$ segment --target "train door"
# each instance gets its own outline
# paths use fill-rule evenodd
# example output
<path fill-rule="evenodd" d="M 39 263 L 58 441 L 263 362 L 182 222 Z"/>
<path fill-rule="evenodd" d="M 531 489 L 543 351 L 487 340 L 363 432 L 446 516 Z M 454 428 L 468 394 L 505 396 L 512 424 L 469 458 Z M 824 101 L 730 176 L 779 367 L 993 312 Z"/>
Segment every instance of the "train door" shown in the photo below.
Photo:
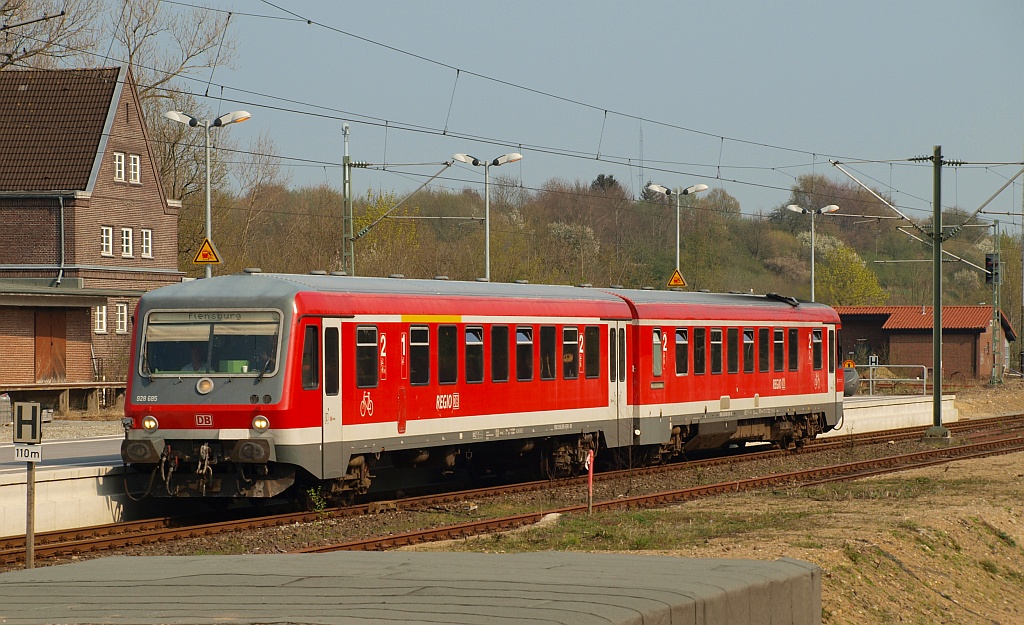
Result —
<path fill-rule="evenodd" d="M 611 321 L 608 325 L 608 331 L 609 343 L 608 347 L 609 381 L 609 407 L 616 421 L 614 440 L 609 440 L 609 445 L 614 446 L 630 445 L 632 438 L 632 417 L 629 404 L 626 381 L 628 370 L 628 358 L 626 346 L 626 322 L 620 321 Z"/>
<path fill-rule="evenodd" d="M 323 335 L 322 426 L 322 454 L 323 478 L 339 477 L 345 473 L 345 461 L 342 446 L 341 375 L 341 323 L 339 319 L 323 318 Z"/>

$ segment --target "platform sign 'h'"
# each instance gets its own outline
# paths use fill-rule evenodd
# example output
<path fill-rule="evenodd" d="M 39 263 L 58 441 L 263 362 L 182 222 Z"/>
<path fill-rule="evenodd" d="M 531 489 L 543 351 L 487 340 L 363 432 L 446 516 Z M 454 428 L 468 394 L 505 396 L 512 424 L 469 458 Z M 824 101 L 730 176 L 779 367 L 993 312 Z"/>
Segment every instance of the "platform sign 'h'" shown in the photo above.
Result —
<path fill-rule="evenodd" d="M 21 402 L 14 402 L 14 433 L 13 442 L 23 444 L 40 444 L 42 439 L 42 415 L 39 403 Z"/>
<path fill-rule="evenodd" d="M 38 446 L 42 439 L 42 415 L 39 403 L 21 402 L 14 402 L 14 435 L 13 439 L 16 454 L 29 452 L 23 456 L 27 459 L 26 466 L 26 554 L 25 568 L 30 569 L 34 568 L 34 542 L 35 526 L 34 522 L 35 502 L 35 461 L 41 457 Z M 19 445 L 33 445 L 29 448 L 19 448 Z"/>

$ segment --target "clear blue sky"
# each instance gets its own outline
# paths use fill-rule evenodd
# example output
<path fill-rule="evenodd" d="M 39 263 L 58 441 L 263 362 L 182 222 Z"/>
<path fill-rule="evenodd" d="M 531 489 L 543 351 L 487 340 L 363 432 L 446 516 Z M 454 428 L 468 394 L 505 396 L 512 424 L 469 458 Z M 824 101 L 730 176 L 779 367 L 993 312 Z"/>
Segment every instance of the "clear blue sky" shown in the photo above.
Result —
<path fill-rule="evenodd" d="M 611 174 L 636 195 L 647 179 L 673 188 L 700 182 L 722 187 L 739 200 L 745 213 L 768 211 L 784 202 L 796 175 L 813 172 L 847 180 L 827 159 L 886 161 L 930 154 L 940 144 L 946 158 L 979 163 L 1024 161 L 1024 1 L 1004 0 L 983 2 L 919 1 L 663 1 L 609 2 L 604 0 L 483 2 L 420 0 L 365 2 L 208 0 L 211 7 L 235 12 L 230 20 L 239 44 L 235 69 L 214 72 L 210 104 L 218 112 L 247 108 L 254 117 L 231 131 L 241 145 L 265 131 L 291 166 L 292 186 L 326 183 L 339 189 L 343 122 L 351 125 L 350 154 L 356 160 L 390 164 L 386 171 L 357 170 L 353 189 L 360 196 L 370 189 L 408 193 L 439 169 L 438 165 L 412 166 L 408 163 L 438 163 L 461 151 L 486 159 L 517 150 L 525 159 L 491 173 L 517 176 L 526 187 L 537 188 L 552 178 L 589 183 L 599 174 Z M 865 181 L 891 192 L 912 217 L 928 217 L 932 192 L 931 166 L 885 163 L 851 165 Z M 945 168 L 942 203 L 973 211 L 1020 169 L 1020 165 Z M 1019 181 L 989 205 L 990 217 L 1020 227 L 1021 188 Z M 449 189 L 483 188 L 483 170 L 459 164 L 436 182 Z"/>

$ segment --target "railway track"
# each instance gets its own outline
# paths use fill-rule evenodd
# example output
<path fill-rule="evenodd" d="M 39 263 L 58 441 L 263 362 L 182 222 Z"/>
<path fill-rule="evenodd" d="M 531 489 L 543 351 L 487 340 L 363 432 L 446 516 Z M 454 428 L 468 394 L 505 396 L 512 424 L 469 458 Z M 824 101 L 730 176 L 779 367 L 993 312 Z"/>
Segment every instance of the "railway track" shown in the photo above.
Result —
<path fill-rule="evenodd" d="M 190 518 L 164 518 L 37 534 L 34 552 L 38 559 L 67 557 L 240 531 L 250 531 L 296 524 L 369 515 L 388 509 L 419 510 L 505 494 L 547 490 L 556 487 L 577 488 L 586 484 L 586 477 L 561 479 L 554 483 L 547 480 L 406 498 L 309 512 L 292 512 L 248 518 L 223 519 L 212 522 Z M 811 483 L 815 480 L 836 479 L 857 479 L 866 468 L 854 469 L 855 465 L 882 467 L 889 462 L 888 473 L 920 466 L 886 457 L 865 461 L 700 486 L 594 503 L 595 510 L 663 505 L 696 497 L 789 483 Z M 989 455 L 1017 451 L 1013 446 L 1015 440 L 1024 445 L 1024 415 L 951 424 L 947 426 L 958 439 L 976 441 L 970 445 L 960 445 L 896 457 L 914 457 L 913 462 L 926 462 L 924 454 L 931 454 L 930 462 L 946 462 L 963 457 L 960 453 Z M 385 549 L 395 546 L 504 530 L 536 522 L 546 514 L 579 512 L 579 506 L 570 506 L 496 519 L 482 520 L 419 532 L 358 540 L 304 550 L 310 552 L 337 549 Z M 792 457 L 790 452 L 769 450 L 689 462 L 605 472 L 594 476 L 596 483 L 732 464 Z M 917 427 L 821 440 L 805 447 L 797 456 L 803 457 L 831 450 L 857 448 L 902 440 L 920 439 L 923 429 Z M 0 565 L 12 565 L 25 561 L 24 535 L 0 539 Z M 990 451 L 980 451 L 988 444 Z"/>

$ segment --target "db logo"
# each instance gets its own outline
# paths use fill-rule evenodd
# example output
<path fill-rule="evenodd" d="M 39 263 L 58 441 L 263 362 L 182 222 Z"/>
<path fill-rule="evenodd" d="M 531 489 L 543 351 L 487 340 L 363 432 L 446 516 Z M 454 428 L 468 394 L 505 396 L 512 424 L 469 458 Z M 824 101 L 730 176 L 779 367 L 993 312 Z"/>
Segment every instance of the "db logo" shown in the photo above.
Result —
<path fill-rule="evenodd" d="M 212 415 L 206 414 L 195 414 L 195 423 L 197 427 L 213 427 L 213 419 Z"/>

